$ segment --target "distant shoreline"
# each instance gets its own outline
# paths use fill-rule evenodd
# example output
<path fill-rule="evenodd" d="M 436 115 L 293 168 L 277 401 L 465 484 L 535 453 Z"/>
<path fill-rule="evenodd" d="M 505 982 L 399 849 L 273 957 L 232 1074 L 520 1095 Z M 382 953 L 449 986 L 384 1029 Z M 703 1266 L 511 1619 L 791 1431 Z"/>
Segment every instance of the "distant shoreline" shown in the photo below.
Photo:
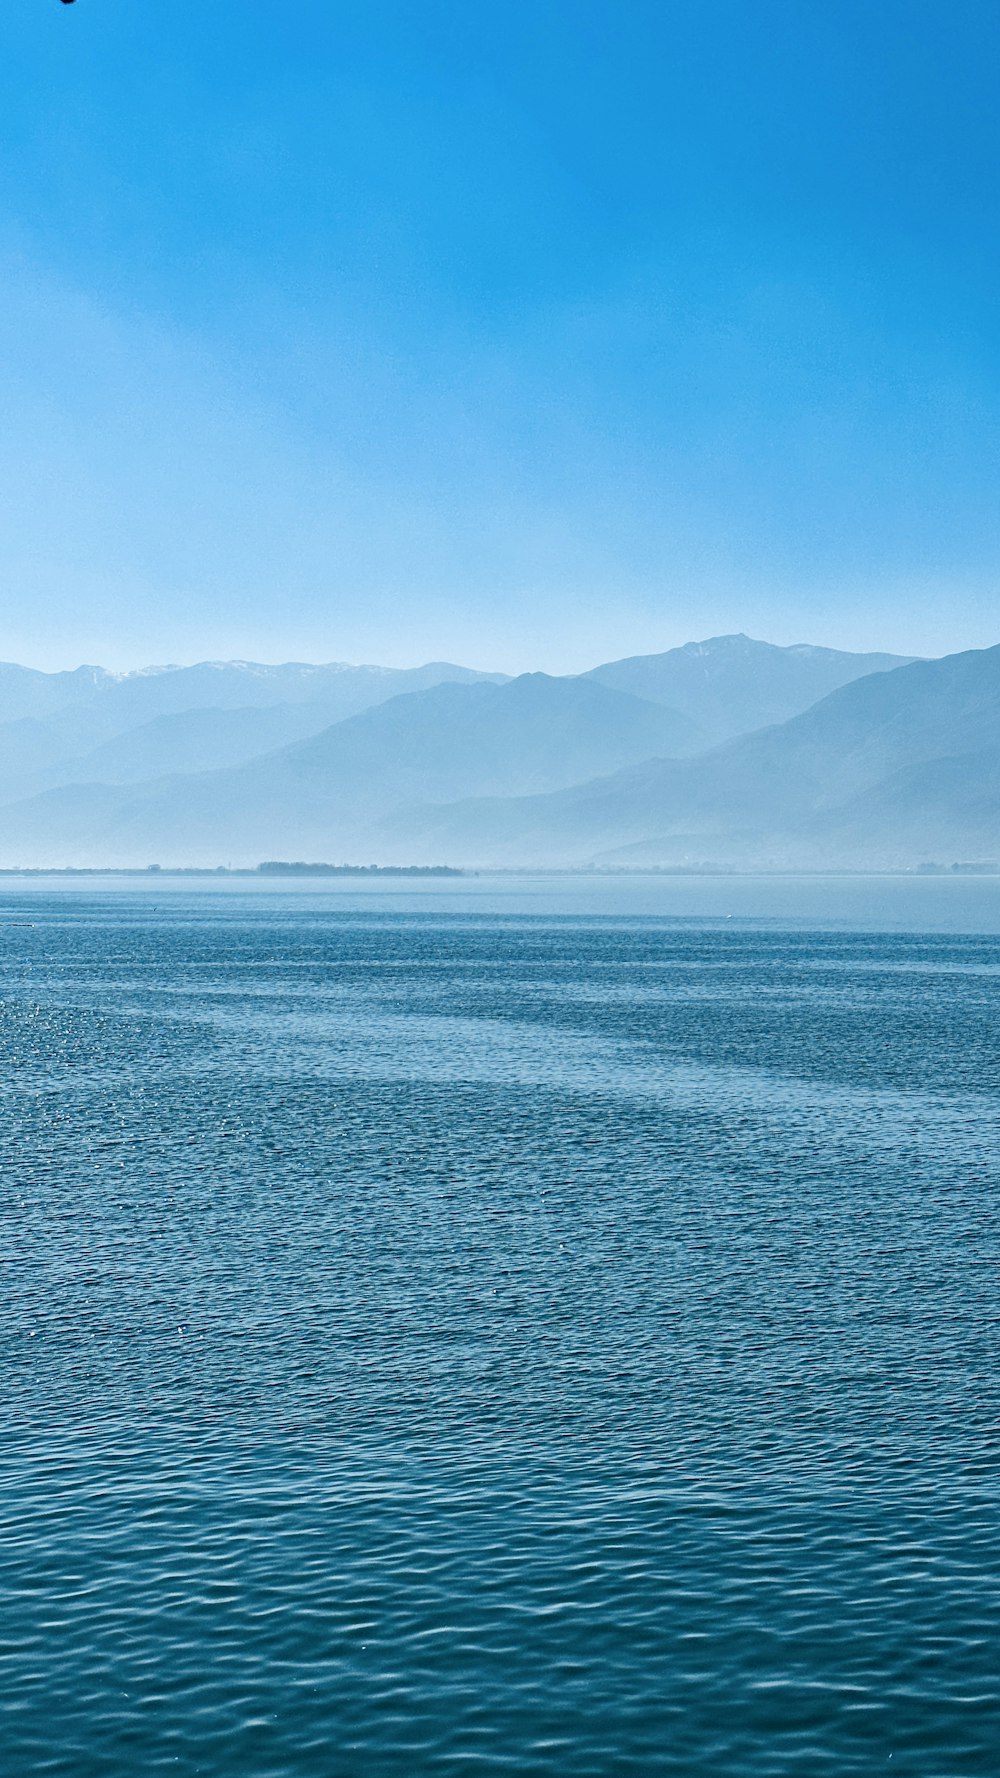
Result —
<path fill-rule="evenodd" d="M 0 877 L 47 876 L 93 877 L 98 876 L 134 877 L 145 879 L 170 876 L 210 878 L 225 877 L 383 877 L 461 877 L 470 873 L 456 867 L 443 866 L 416 866 L 340 865 L 316 863 L 288 863 L 268 861 L 257 866 L 237 867 L 222 866 L 210 867 L 149 865 L 145 867 L 99 866 L 90 867 L 24 866 L 0 867 Z"/>
<path fill-rule="evenodd" d="M 237 867 L 223 866 L 18 866 L 0 867 L 0 879 L 108 877 L 154 881 L 160 878 L 271 880 L 286 878 L 329 879 L 472 879 L 483 875 L 504 877 L 615 878 L 663 877 L 668 878 L 782 878 L 839 877 L 846 878 L 953 879 L 1000 876 L 1000 865 L 990 862 L 923 863 L 912 866 L 836 866 L 823 867 L 769 866 L 737 868 L 709 864 L 701 865 L 588 866 L 562 867 L 545 865 L 456 867 L 441 865 L 339 865 L 269 861 L 256 866 Z"/>

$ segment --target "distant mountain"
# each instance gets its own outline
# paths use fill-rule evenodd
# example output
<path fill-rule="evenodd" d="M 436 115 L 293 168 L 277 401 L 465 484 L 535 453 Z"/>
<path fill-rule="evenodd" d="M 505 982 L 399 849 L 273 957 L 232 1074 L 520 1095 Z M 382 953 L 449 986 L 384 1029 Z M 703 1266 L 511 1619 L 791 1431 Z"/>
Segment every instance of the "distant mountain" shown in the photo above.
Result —
<path fill-rule="evenodd" d="M 338 708 L 343 717 L 404 691 L 423 689 L 442 682 L 502 681 L 506 675 L 484 674 L 447 662 L 433 662 L 417 668 L 395 669 L 367 665 L 291 663 L 271 664 L 235 660 L 198 663 L 190 666 L 151 667 L 120 674 L 88 666 L 65 672 L 48 673 L 0 662 L 0 723 L 24 717 L 45 717 L 57 711 L 98 704 L 112 714 L 118 727 L 131 726 L 157 716 L 197 708 L 232 708 L 318 701 Z"/>
<path fill-rule="evenodd" d="M 83 666 L 70 671 L 47 673 L 11 663 L 0 663 L 0 723 L 25 719 L 40 719 L 69 706 L 90 702 L 116 683 L 115 676 L 98 667 Z"/>
<path fill-rule="evenodd" d="M 66 757 L 79 757 L 91 749 L 101 729 L 85 725 L 67 733 L 56 716 L 46 720 L 36 717 L 23 716 L 0 724 L 0 801 L 9 800 L 15 795 L 23 796 L 47 781 L 46 774 L 57 769 Z"/>
<path fill-rule="evenodd" d="M 1000 822 L 997 766 L 1000 755 L 1000 647 L 913 664 L 856 680 L 794 719 L 687 759 L 654 760 L 553 795 L 466 803 L 398 815 L 384 825 L 385 853 L 442 857 L 450 862 L 651 863 L 719 862 L 753 864 L 832 863 L 909 864 L 949 854 L 1000 857 Z"/>
<path fill-rule="evenodd" d="M 128 783 L 181 772 L 221 769 L 321 730 L 401 694 L 445 683 L 505 683 L 505 675 L 479 673 L 447 662 L 406 669 L 326 664 L 225 661 L 149 668 L 118 675 L 92 665 L 51 675 L 12 664 L 0 664 L 0 804 L 21 800 L 44 789 L 74 782 Z M 600 666 L 584 678 L 685 715 L 691 727 L 669 752 L 688 752 L 736 732 L 787 717 L 858 674 L 897 663 L 897 657 L 850 655 L 820 648 L 778 648 L 743 637 L 724 637 L 655 655 Z"/>
<path fill-rule="evenodd" d="M 180 770 L 199 770 L 235 763 L 325 726 L 325 713 L 316 706 L 308 705 L 226 711 L 187 711 L 157 718 L 121 732 L 98 706 L 89 705 L 56 712 L 44 720 L 26 717 L 0 724 L 0 805 L 18 800 L 49 787 L 75 781 L 117 783 L 137 781 Z"/>
<path fill-rule="evenodd" d="M 148 669 L 117 676 L 90 666 L 66 673 L 46 674 L 11 665 L 0 665 L 0 803 L 19 799 L 51 785 L 76 781 L 127 782 L 178 771 L 210 769 L 236 763 L 315 732 L 401 693 L 445 683 L 504 682 L 504 675 L 481 674 L 446 662 L 411 669 L 289 663 L 276 666 L 237 661 Z"/>
<path fill-rule="evenodd" d="M 38 785 L 83 768 L 93 780 L 53 788 L 0 809 L 0 863 L 250 862 L 277 856 L 398 863 L 537 864 L 915 865 L 923 860 L 1000 859 L 1000 648 L 899 665 L 851 679 L 801 714 L 706 749 L 688 716 L 587 675 L 560 679 L 532 673 L 507 682 L 444 668 L 458 677 L 384 699 L 331 724 L 324 719 L 341 697 L 378 697 L 389 681 L 376 669 L 247 668 L 238 663 L 176 672 L 193 676 L 181 698 L 212 686 L 227 696 L 250 685 L 301 693 L 281 701 L 168 711 L 121 730 L 121 683 L 71 675 L 69 704 L 0 724 L 0 766 Z M 819 657 L 826 673 L 878 657 L 829 657 L 831 650 L 776 650 L 750 643 L 770 657 Z M 42 697 L 34 678 L 14 677 L 23 697 Z M 730 658 L 741 653 L 723 642 L 698 646 Z"/>
<path fill-rule="evenodd" d="M 632 657 L 597 667 L 588 675 L 602 683 L 672 708 L 694 719 L 709 742 L 717 742 L 792 718 L 840 687 L 863 676 L 907 664 L 914 658 L 883 654 L 855 654 L 806 645 L 782 647 L 754 640 L 740 633 L 688 644 L 661 654 Z"/>
<path fill-rule="evenodd" d="M 451 663 L 437 662 L 410 669 L 393 669 L 367 665 L 290 663 L 272 665 L 243 661 L 202 662 L 188 667 L 150 668 L 116 677 L 110 685 L 102 683 L 97 692 L 102 709 L 111 715 L 119 731 L 146 722 L 155 717 L 195 709 L 232 709 L 290 704 L 319 704 L 327 714 L 327 721 L 340 720 L 404 692 L 421 690 L 442 683 L 500 682 L 506 676 L 480 673 Z"/>
<path fill-rule="evenodd" d="M 238 764 L 318 732 L 335 719 L 323 703 L 303 703 L 256 707 L 194 709 L 161 716 L 116 735 L 78 756 L 64 757 L 37 774 L 53 785 L 71 782 L 136 783 L 171 774 L 212 770 Z"/>
<path fill-rule="evenodd" d="M 846 846 L 856 850 L 861 837 L 870 856 L 942 862 L 969 860 L 1000 862 L 1000 744 L 986 748 L 927 761 L 900 770 L 848 802 L 829 819 L 821 836 L 827 852 Z"/>
<path fill-rule="evenodd" d="M 165 778 L 130 790 L 83 784 L 48 792 L 0 812 L 0 860 L 49 862 L 252 861 L 268 856 L 345 857 L 373 844 L 372 829 L 379 817 L 412 804 L 486 795 L 514 795 L 551 790 L 654 755 L 664 756 L 697 746 L 700 738 L 690 722 L 671 711 L 585 679 L 530 674 L 505 683 L 450 683 L 398 696 L 306 739 L 232 769 Z"/>

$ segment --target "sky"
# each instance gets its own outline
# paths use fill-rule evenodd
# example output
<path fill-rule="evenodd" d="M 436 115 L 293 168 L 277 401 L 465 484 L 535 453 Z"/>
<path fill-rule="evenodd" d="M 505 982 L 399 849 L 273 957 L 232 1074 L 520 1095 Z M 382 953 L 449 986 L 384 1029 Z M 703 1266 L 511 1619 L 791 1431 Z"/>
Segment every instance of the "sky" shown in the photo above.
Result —
<path fill-rule="evenodd" d="M 51 669 L 89 661 L 116 668 L 207 658 L 365 660 L 400 666 L 443 657 L 487 669 L 567 671 L 732 630 L 781 641 L 930 654 L 1000 642 L 1000 8 L 970 0 L 388 0 L 0 0 L 0 656 Z"/>

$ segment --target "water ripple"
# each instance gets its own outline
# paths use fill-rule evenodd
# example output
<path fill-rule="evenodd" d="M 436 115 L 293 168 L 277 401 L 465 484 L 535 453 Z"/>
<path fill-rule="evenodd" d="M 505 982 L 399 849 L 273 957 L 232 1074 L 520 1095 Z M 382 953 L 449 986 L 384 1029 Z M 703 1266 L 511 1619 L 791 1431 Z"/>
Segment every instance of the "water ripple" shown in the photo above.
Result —
<path fill-rule="evenodd" d="M 422 1774 L 720 1774 L 727 1778 L 849 1778 L 882 1770 L 926 1778 L 993 1773 L 1000 1734 L 997 1448 L 1000 1422 L 996 938 L 957 934 L 807 932 L 690 922 L 362 917 L 343 907 L 175 903 L 163 917 L 65 893 L 28 927 L 0 929 L 5 1433 L 0 1448 L 1 1740 L 5 1775 L 240 1774 L 240 1778 Z"/>

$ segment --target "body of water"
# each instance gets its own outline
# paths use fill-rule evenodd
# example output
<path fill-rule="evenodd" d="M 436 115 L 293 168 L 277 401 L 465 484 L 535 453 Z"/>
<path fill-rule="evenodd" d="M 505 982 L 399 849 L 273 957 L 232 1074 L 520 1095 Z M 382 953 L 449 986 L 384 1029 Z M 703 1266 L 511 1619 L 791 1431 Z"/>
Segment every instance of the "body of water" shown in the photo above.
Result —
<path fill-rule="evenodd" d="M 0 1444 L 0 1769 L 11 1777 L 341 1778 L 661 1774 L 722 1778 L 959 1778 L 1000 1765 L 1000 1302 L 998 1298 L 1000 882 L 993 880 L 479 878 L 427 883 L 0 883 L 3 1434 Z"/>

